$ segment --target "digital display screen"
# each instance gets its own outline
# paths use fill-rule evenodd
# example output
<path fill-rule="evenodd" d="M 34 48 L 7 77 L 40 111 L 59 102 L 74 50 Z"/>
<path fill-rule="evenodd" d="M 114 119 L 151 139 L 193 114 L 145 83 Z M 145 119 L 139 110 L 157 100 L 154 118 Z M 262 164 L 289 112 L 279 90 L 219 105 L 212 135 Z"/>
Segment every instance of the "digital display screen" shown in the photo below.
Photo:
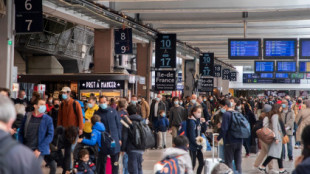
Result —
<path fill-rule="evenodd" d="M 259 39 L 229 39 L 229 58 L 236 59 L 250 59 L 257 58 L 261 57 L 261 40 Z"/>
<path fill-rule="evenodd" d="M 304 73 L 292 73 L 291 75 L 291 79 L 303 79 L 304 77 Z"/>
<path fill-rule="evenodd" d="M 299 46 L 300 54 L 299 53 L 300 59 L 310 58 L 310 39 L 300 39 L 299 44 L 300 42 Z"/>
<path fill-rule="evenodd" d="M 260 76 L 260 78 L 274 78 L 274 77 L 273 73 L 261 73 Z"/>
<path fill-rule="evenodd" d="M 289 78 L 289 77 L 288 73 L 276 73 L 276 78 Z"/>
<path fill-rule="evenodd" d="M 304 72 L 302 73 L 309 72 L 310 72 L 310 62 L 299 62 L 299 72 Z"/>
<path fill-rule="evenodd" d="M 296 57 L 297 44 L 297 40 L 295 39 L 265 39 L 264 42 L 264 57 L 267 58 L 292 58 Z"/>
<path fill-rule="evenodd" d="M 296 72 L 296 62 L 290 61 L 291 62 L 278 61 L 277 64 L 277 72 Z"/>
<path fill-rule="evenodd" d="M 274 62 L 272 61 L 266 61 L 268 62 L 264 61 L 266 62 L 260 61 L 256 61 L 255 64 L 255 72 L 274 72 Z"/>

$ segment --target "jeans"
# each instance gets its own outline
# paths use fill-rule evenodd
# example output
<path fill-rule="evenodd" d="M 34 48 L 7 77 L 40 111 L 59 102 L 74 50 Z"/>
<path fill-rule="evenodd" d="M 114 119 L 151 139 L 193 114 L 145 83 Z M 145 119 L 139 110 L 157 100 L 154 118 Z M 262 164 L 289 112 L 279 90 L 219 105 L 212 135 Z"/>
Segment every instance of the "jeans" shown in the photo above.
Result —
<path fill-rule="evenodd" d="M 172 136 L 173 138 L 172 139 L 176 137 L 178 132 L 179 127 L 173 126 L 171 128 L 172 132 Z"/>
<path fill-rule="evenodd" d="M 289 139 L 289 141 L 286 146 L 287 146 L 288 156 L 289 159 L 292 159 L 293 157 L 293 149 L 292 145 L 293 147 L 292 143 L 293 137 L 292 135 L 288 135 Z M 286 155 L 285 144 L 283 144 L 283 149 L 282 147 L 283 151 L 282 149 L 282 156 L 284 160 Z"/>
<path fill-rule="evenodd" d="M 225 144 L 225 163 L 229 168 L 233 168 L 233 167 L 232 161 L 234 160 L 235 161 L 236 169 L 239 173 L 242 173 L 241 162 L 242 164 L 242 143 L 233 143 L 231 144 Z"/>
<path fill-rule="evenodd" d="M 244 139 L 243 140 L 243 146 L 245 147 L 246 153 L 247 154 L 251 153 L 250 152 L 251 145 L 250 147 L 250 145 L 251 137 Z"/>
<path fill-rule="evenodd" d="M 138 152 L 134 152 L 132 151 L 128 153 L 128 168 L 129 174 L 143 174 L 142 167 L 143 158 L 143 154 Z"/>
<path fill-rule="evenodd" d="M 204 166 L 204 163 L 203 154 L 201 150 L 196 150 L 198 151 L 190 151 L 190 155 L 192 162 L 193 169 L 195 168 L 196 162 L 196 158 L 198 159 L 199 165 L 197 170 L 197 174 L 201 174 Z"/>
<path fill-rule="evenodd" d="M 219 158 L 221 158 L 222 162 L 225 162 L 225 157 L 224 153 L 225 155 L 224 149 L 224 145 L 220 145 L 218 146 L 219 154 Z"/>
<path fill-rule="evenodd" d="M 49 174 L 56 174 L 57 166 L 57 162 L 49 155 L 47 156 L 45 156 L 44 159 L 47 165 L 49 166 L 50 170 Z"/>
<path fill-rule="evenodd" d="M 119 153 L 112 155 L 110 155 L 111 159 L 112 170 L 112 174 L 118 174 L 119 168 Z M 103 166 L 101 167 L 104 172 L 103 174 L 105 174 L 105 168 L 107 160 L 107 155 L 101 155 L 102 157 L 103 162 Z"/>
<path fill-rule="evenodd" d="M 72 157 L 71 158 L 72 153 L 74 150 L 77 144 L 78 136 L 76 140 L 73 144 L 65 143 L 64 148 L 64 156 L 63 171 L 62 173 L 64 174 L 67 172 L 65 171 L 69 171 L 73 168 Z"/>
<path fill-rule="evenodd" d="M 124 153 L 123 158 L 123 174 L 129 174 L 128 167 L 128 154 L 126 153 Z"/>

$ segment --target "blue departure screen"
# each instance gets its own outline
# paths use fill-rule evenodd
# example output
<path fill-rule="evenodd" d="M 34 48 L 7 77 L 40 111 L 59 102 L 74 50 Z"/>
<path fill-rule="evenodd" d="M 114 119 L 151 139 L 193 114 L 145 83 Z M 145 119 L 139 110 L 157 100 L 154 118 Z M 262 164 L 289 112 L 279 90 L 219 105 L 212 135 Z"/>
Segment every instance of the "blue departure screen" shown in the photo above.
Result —
<path fill-rule="evenodd" d="M 233 57 L 258 57 L 260 52 L 260 45 L 258 39 L 257 41 L 243 40 L 231 40 L 230 43 L 230 56 Z"/>
<path fill-rule="evenodd" d="M 277 71 L 280 72 L 296 72 L 296 62 L 292 62 L 292 61 L 290 62 L 277 62 Z"/>
<path fill-rule="evenodd" d="M 261 73 L 260 76 L 260 78 L 273 78 L 273 73 Z"/>
<path fill-rule="evenodd" d="M 306 72 L 310 72 L 310 62 L 299 62 L 299 72 L 303 73 Z"/>
<path fill-rule="evenodd" d="M 274 62 L 255 62 L 255 71 L 258 72 L 273 72 L 274 70 Z"/>
<path fill-rule="evenodd" d="M 301 47 L 299 48 L 303 49 L 301 51 L 301 57 L 310 57 L 310 40 L 301 40 Z"/>
<path fill-rule="evenodd" d="M 266 40 L 265 43 L 265 56 L 272 57 L 293 57 L 297 55 L 295 55 L 296 45 L 296 40 Z"/>
<path fill-rule="evenodd" d="M 289 77 L 288 73 L 276 73 L 276 78 L 289 78 Z"/>

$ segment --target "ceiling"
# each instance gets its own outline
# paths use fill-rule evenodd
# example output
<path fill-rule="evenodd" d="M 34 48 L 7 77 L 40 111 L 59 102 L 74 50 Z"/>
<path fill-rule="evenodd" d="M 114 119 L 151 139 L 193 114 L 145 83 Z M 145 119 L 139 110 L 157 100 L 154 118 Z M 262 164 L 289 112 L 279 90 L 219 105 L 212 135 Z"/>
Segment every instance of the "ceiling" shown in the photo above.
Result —
<path fill-rule="evenodd" d="M 281 38 L 286 37 L 297 38 L 310 37 L 310 0 L 262 0 L 258 1 L 248 0 L 160 0 L 109 0 L 115 10 L 120 11 L 128 15 L 133 17 L 139 12 L 140 18 L 144 24 L 152 24 L 153 28 L 157 29 L 162 32 L 173 33 L 177 33 L 177 38 L 185 42 L 194 47 L 198 47 L 203 51 L 215 52 L 215 56 L 228 63 L 235 65 L 246 65 L 252 64 L 252 61 L 246 61 L 242 60 L 238 61 L 234 61 L 227 59 L 228 52 L 227 45 L 228 38 L 244 38 L 244 22 L 242 16 L 242 12 L 247 11 L 248 13 L 246 35 L 247 38 Z M 107 1 L 99 0 L 96 2 L 107 3 Z"/>

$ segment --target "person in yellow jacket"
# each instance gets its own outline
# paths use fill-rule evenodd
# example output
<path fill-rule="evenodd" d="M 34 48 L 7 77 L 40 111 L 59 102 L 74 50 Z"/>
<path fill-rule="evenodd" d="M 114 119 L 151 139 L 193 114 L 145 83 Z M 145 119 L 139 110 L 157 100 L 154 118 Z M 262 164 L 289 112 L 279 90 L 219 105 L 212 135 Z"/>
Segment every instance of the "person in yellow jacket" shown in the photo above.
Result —
<path fill-rule="evenodd" d="M 91 138 L 91 137 L 92 128 L 91 119 L 96 111 L 100 108 L 99 107 L 96 103 L 96 98 L 91 96 L 88 101 L 87 106 L 87 110 L 85 112 L 85 122 L 83 132 L 84 130 L 84 136 L 89 139 Z"/>

